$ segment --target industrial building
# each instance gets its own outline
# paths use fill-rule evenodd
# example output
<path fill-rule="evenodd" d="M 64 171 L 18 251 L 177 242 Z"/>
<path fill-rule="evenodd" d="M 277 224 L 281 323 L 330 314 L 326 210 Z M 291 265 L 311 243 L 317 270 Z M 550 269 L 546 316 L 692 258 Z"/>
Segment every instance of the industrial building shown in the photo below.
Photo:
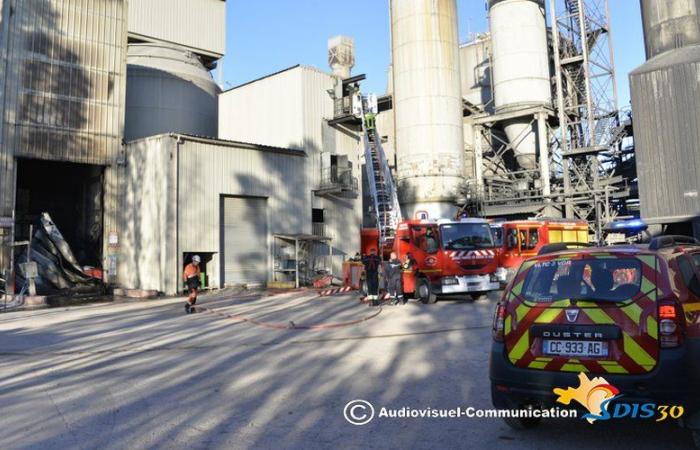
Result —
<path fill-rule="evenodd" d="M 642 10 L 647 61 L 629 74 L 635 127 L 634 131 L 642 218 L 659 232 L 700 236 L 700 88 L 700 0 L 678 0 L 663 2 L 642 0 Z"/>
<path fill-rule="evenodd" d="M 85 265 L 103 266 L 103 230 L 111 228 L 113 216 L 103 212 L 115 207 L 115 193 L 107 168 L 122 155 L 126 74 L 127 9 L 125 1 L 99 0 L 88 2 L 36 0 L 16 1 L 6 0 L 0 3 L 0 138 L 0 233 L 4 245 L 0 254 L 0 273 L 9 274 L 12 263 L 13 242 L 29 238 L 29 225 L 37 220 L 41 212 L 49 209 Z"/>
<path fill-rule="evenodd" d="M 104 267 L 106 281 L 114 283 L 120 254 L 118 241 L 121 216 L 117 175 L 126 160 L 126 149 L 122 144 L 125 137 L 142 131 L 163 117 L 156 114 L 144 126 L 143 115 L 138 115 L 140 104 L 128 101 L 130 89 L 139 95 L 147 77 L 151 76 L 151 98 L 163 94 L 158 100 L 150 102 L 169 109 L 168 95 L 178 94 L 172 87 L 188 77 L 211 77 L 205 68 L 212 69 L 225 50 L 225 2 L 220 0 L 179 1 L 176 9 L 172 1 L 98 0 L 88 2 L 36 0 L 21 1 L 5 0 L 0 3 L 0 134 L 0 236 L 3 244 L 0 253 L 0 272 L 12 282 L 13 242 L 21 242 L 29 238 L 29 226 L 45 211 L 49 212 L 69 243 L 81 265 Z M 182 114 L 168 126 L 160 122 L 162 131 L 192 131 L 183 125 L 191 116 L 200 115 L 199 124 L 207 121 L 212 135 L 216 133 L 217 88 L 212 80 L 208 97 L 181 98 L 183 102 L 192 102 L 195 108 L 206 102 L 214 108 L 200 108 L 199 113 Z M 173 67 L 177 58 L 169 58 L 174 53 L 182 55 L 184 65 Z M 129 77 L 142 81 L 127 83 L 127 61 L 129 65 Z M 183 111 L 189 105 L 176 105 Z M 163 76 L 170 70 L 175 76 Z M 140 110 L 146 115 L 155 111 Z"/>
<path fill-rule="evenodd" d="M 623 144 L 631 134 L 631 125 L 618 110 L 610 24 L 605 0 L 492 0 L 487 3 L 489 32 L 471 35 L 467 43 L 456 45 L 456 10 L 455 1 L 417 2 L 391 1 L 392 59 L 387 93 L 392 109 L 381 113 L 377 126 L 384 137 L 388 158 L 396 173 L 404 217 L 414 217 L 418 211 L 437 217 L 461 214 L 499 218 L 562 217 L 588 220 L 593 234 L 600 236 L 602 224 L 628 214 L 635 180 L 633 150 Z M 429 206 L 415 209 L 412 196 Z M 432 211 L 435 200 L 442 206 Z"/>
<path fill-rule="evenodd" d="M 196 252 L 204 257 L 209 286 L 288 279 L 294 274 L 289 263 L 300 255 L 289 255 L 290 238 L 308 255 L 315 265 L 304 270 L 339 270 L 342 258 L 359 248 L 360 192 L 355 172 L 359 166 L 357 136 L 328 127 L 327 121 L 333 118 L 334 98 L 328 93 L 340 85 L 339 77 L 299 66 L 231 90 L 222 96 L 210 73 L 225 52 L 225 2 L 220 0 L 155 1 L 151 0 L 81 2 L 32 0 L 26 2 L 2 1 L 0 29 L 2 117 L 0 132 L 1 183 L 0 220 L 3 244 L 0 264 L 4 274 L 9 273 L 13 252 L 10 243 L 29 238 L 29 226 L 42 211 L 49 211 L 82 265 L 103 267 L 105 280 L 112 285 L 174 293 L 179 289 L 179 275 L 186 258 Z M 352 66 L 340 57 L 337 67 L 348 73 Z"/>
<path fill-rule="evenodd" d="M 341 263 L 359 249 L 361 205 L 357 176 L 359 158 L 357 137 L 330 127 L 327 121 L 333 117 L 333 99 L 328 93 L 341 84 L 338 77 L 310 67 L 296 66 L 229 90 L 219 96 L 219 138 L 177 134 L 162 134 L 131 141 L 126 146 L 126 160 L 118 169 L 121 217 L 118 233 L 116 281 L 122 286 L 173 293 L 179 289 L 182 267 L 193 253 L 202 256 L 209 288 L 238 284 L 256 285 L 271 281 L 287 281 L 318 272 L 340 273 Z M 296 266 L 297 261 L 303 263 L 305 271 Z M 303 258 L 298 253 L 297 244 L 304 252 Z"/>
<path fill-rule="evenodd" d="M 181 269 L 193 254 L 201 254 L 208 287 L 290 280 L 340 270 L 342 261 L 359 250 L 361 226 L 377 227 L 368 185 L 373 185 L 366 129 L 352 104 L 364 75 L 353 75 L 354 43 L 342 35 L 328 40 L 330 73 L 304 65 L 294 66 L 224 91 L 211 75 L 226 53 L 226 2 L 222 0 L 24 0 L 0 0 L 0 241 L 0 273 L 7 275 L 13 266 L 14 245 L 29 238 L 29 225 L 48 210 L 82 265 L 101 267 L 109 285 L 171 293 L 179 291 Z M 697 79 L 700 66 L 700 0 L 641 1 L 648 61 L 630 75 L 636 148 L 628 144 L 633 130 L 629 116 L 619 111 L 607 0 L 488 0 L 489 31 L 459 45 L 456 0 L 391 0 L 391 56 L 387 92 L 378 98 L 377 139 L 371 144 L 389 159 L 388 179 L 395 179 L 402 217 L 451 217 L 457 214 L 503 218 L 558 217 L 587 220 L 597 240 L 605 223 L 631 214 L 638 182 L 643 219 L 668 231 L 698 235 L 700 159 Z"/>

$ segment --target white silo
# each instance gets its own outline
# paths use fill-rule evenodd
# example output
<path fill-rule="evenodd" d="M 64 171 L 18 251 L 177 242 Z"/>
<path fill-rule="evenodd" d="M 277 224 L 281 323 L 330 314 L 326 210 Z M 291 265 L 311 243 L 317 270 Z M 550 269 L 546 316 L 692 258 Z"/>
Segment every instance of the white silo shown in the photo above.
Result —
<path fill-rule="evenodd" d="M 431 218 L 452 216 L 455 211 L 454 202 L 463 179 L 464 169 L 463 130 L 458 47 L 457 10 L 455 0 L 391 0 L 392 62 L 397 161 L 397 175 L 400 201 L 405 217 L 415 217 L 418 212 L 425 212 Z"/>
<path fill-rule="evenodd" d="M 531 106 L 550 105 L 552 100 L 544 0 L 489 0 L 489 23 L 492 40 L 492 58 L 494 98 L 497 114 Z M 504 128 L 507 136 L 513 147 L 518 164 L 523 169 L 530 170 L 536 167 L 537 138 L 530 125 L 531 117 L 525 117 L 504 122 Z"/>
<path fill-rule="evenodd" d="M 475 38 L 469 42 L 460 46 L 459 51 L 462 94 L 463 98 L 470 103 L 480 109 L 487 109 L 491 106 L 492 98 L 490 49 L 491 45 L 490 34 L 486 33 L 475 36 Z"/>

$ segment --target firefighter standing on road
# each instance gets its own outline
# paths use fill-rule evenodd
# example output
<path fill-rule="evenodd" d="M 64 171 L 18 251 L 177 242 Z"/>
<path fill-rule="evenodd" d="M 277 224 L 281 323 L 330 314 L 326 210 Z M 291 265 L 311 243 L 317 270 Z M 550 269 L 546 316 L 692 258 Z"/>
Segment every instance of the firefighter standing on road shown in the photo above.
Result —
<path fill-rule="evenodd" d="M 186 304 L 185 305 L 185 310 L 187 313 L 194 312 L 194 306 L 196 303 L 199 285 L 200 285 L 200 269 L 199 265 L 202 259 L 197 255 L 192 256 L 192 262 L 185 267 L 183 274 L 183 279 L 187 286 L 189 292 L 189 296 Z"/>
<path fill-rule="evenodd" d="M 362 260 L 365 270 L 368 294 L 367 298 L 371 301 L 370 306 L 379 306 L 377 294 L 378 294 L 379 278 L 379 270 L 382 263 L 381 259 L 377 254 L 376 249 L 372 248 L 369 255 L 365 256 Z"/>
<path fill-rule="evenodd" d="M 402 281 L 402 273 L 403 265 L 398 258 L 396 253 L 392 252 L 390 256 L 390 260 L 384 263 L 383 268 L 384 277 L 387 289 L 387 291 L 393 298 L 392 304 L 397 306 L 400 302 L 405 305 L 405 301 L 403 296 Z"/>

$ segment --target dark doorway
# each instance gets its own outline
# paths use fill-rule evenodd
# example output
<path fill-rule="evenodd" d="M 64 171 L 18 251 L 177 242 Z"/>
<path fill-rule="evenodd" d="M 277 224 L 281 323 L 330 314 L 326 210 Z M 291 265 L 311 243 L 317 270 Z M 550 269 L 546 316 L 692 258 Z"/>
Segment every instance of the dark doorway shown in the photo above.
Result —
<path fill-rule="evenodd" d="M 16 222 L 15 235 L 17 240 L 24 240 L 28 238 L 30 224 L 36 225 L 41 212 L 48 212 L 70 246 L 80 265 L 102 267 L 103 214 L 103 178 L 104 168 L 100 166 L 36 160 L 19 159 L 18 163 L 16 201 Z"/>

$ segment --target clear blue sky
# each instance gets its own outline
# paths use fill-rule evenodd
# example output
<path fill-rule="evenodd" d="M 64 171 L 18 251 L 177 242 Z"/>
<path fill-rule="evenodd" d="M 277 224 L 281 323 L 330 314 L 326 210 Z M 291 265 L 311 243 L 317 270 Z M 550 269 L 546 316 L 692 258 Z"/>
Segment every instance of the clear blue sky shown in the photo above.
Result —
<path fill-rule="evenodd" d="M 335 0 L 227 0 L 227 52 L 224 63 L 224 76 L 227 86 L 234 86 L 296 64 L 312 65 L 327 71 L 327 39 L 340 33 L 354 38 L 356 49 L 356 65 L 352 73 L 368 75 L 362 90 L 369 92 L 382 93 L 386 90 L 387 70 L 389 59 L 389 25 L 388 0 L 355 0 L 350 2 Z M 629 103 L 628 73 L 645 61 L 639 1 L 635 0 L 610 0 L 610 5 L 620 101 L 620 107 Z M 488 30 L 484 0 L 458 0 L 460 40 L 466 41 L 469 32 L 480 32 Z"/>

